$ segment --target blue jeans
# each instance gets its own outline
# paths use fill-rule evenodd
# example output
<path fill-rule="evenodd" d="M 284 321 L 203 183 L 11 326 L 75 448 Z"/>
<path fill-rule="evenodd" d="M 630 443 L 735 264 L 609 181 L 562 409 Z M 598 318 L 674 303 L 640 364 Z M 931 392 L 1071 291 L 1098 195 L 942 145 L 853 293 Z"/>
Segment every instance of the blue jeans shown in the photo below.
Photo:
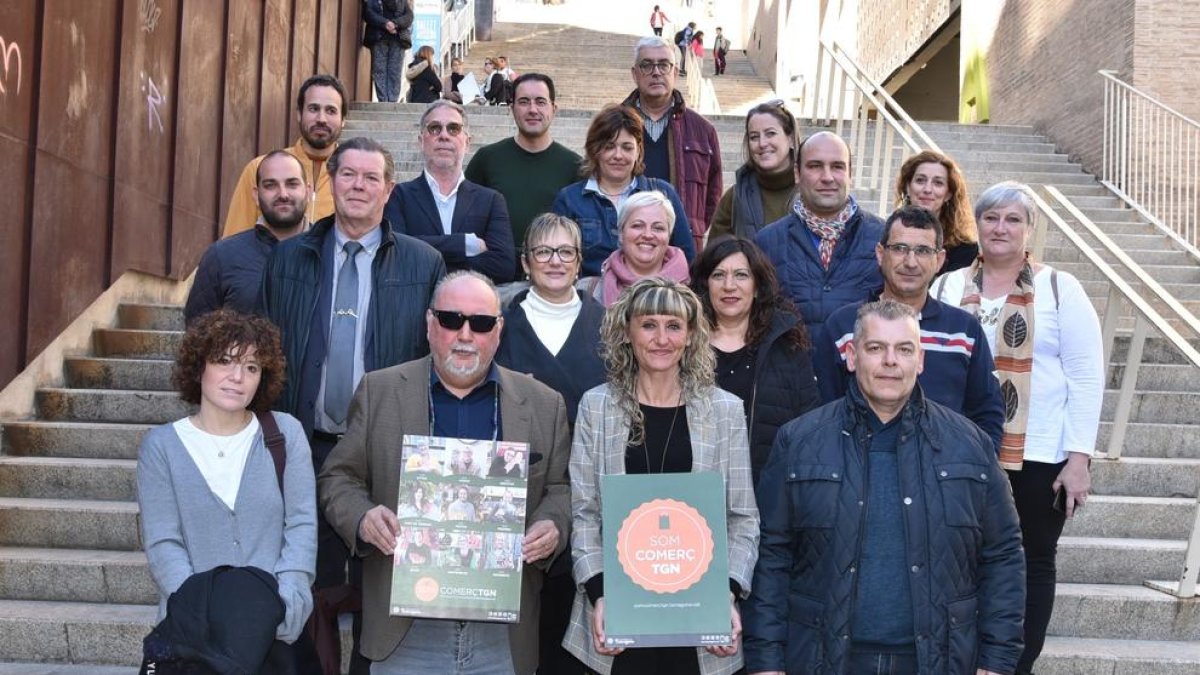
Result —
<path fill-rule="evenodd" d="M 409 631 L 388 659 L 371 663 L 371 675 L 408 675 L 414 673 L 435 673 L 447 675 L 514 675 L 509 638 L 509 629 L 506 624 L 444 620 L 418 619 L 413 621 Z"/>
<path fill-rule="evenodd" d="M 406 51 L 396 39 L 381 38 L 371 49 L 371 71 L 377 98 L 381 102 L 395 102 L 399 99 L 404 55 Z"/>
<path fill-rule="evenodd" d="M 849 667 L 845 672 L 857 675 L 917 675 L 917 665 L 916 654 L 910 649 L 899 649 L 891 650 L 874 646 L 866 647 L 852 645 L 849 656 Z"/>

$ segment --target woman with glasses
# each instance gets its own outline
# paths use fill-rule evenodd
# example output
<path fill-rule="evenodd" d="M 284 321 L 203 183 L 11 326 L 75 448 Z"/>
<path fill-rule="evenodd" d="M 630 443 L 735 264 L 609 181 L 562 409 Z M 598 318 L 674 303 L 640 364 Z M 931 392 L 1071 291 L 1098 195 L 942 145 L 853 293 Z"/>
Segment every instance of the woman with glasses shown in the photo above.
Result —
<path fill-rule="evenodd" d="M 961 308 L 978 317 L 995 359 L 996 372 L 1007 409 L 999 460 L 1008 473 L 1021 527 L 1026 564 L 1025 646 L 1016 673 L 1028 674 L 1042 649 L 1055 598 L 1057 543 L 1066 522 L 1087 500 L 1091 487 L 1090 464 L 1098 429 L 1104 391 L 1105 368 L 1099 319 L 1082 286 L 1072 275 L 1031 259 L 1027 248 L 1034 231 L 1036 207 L 1032 190 L 1025 184 L 1007 182 L 988 187 L 976 202 L 974 215 L 980 231 L 982 254 L 971 266 L 941 276 L 930 291 L 938 299 Z"/>
<path fill-rule="evenodd" d="M 907 158 L 902 165 L 895 187 L 897 207 L 910 204 L 928 209 L 937 216 L 942 226 L 944 237 L 945 262 L 937 273 L 941 274 L 969 266 L 974 262 L 979 252 L 978 235 L 964 176 L 954 160 L 939 152 L 926 150 Z"/>
<path fill-rule="evenodd" d="M 761 228 L 782 218 L 790 213 L 795 187 L 795 166 L 797 142 L 795 118 L 779 99 L 755 106 L 747 114 L 743 139 L 744 164 L 735 172 L 735 184 L 727 190 L 720 200 L 709 231 L 709 240 L 714 242 L 718 236 L 731 234 L 751 240 Z"/>
<path fill-rule="evenodd" d="M 643 124 L 640 114 L 628 107 L 614 104 L 605 107 L 593 119 L 586 135 L 583 171 L 587 178 L 561 189 L 555 199 L 550 211 L 571 219 L 578 224 L 581 232 L 583 251 L 581 275 L 589 277 L 599 276 L 604 262 L 619 247 L 618 210 L 631 195 L 648 191 L 658 191 L 668 198 L 676 217 L 670 236 L 670 244 L 681 249 L 689 262 L 694 255 L 694 244 L 683 205 L 674 187 L 665 181 L 644 176 L 643 151 Z M 641 64 L 653 70 L 658 64 Z"/>
<path fill-rule="evenodd" d="M 433 47 L 425 45 L 417 50 L 414 60 L 406 71 L 405 76 L 409 83 L 408 102 L 415 103 L 428 103 L 440 98 L 442 90 L 442 83 L 436 72 Z"/>
<path fill-rule="evenodd" d="M 811 344 L 804 324 L 790 300 L 780 293 L 773 266 L 759 248 L 749 239 L 725 237 L 709 245 L 697 258 L 692 268 L 692 288 L 700 299 L 712 327 L 711 344 L 716 360 L 716 384 L 742 400 L 750 437 L 750 454 L 753 482 L 757 485 L 759 474 L 768 459 L 778 429 L 787 422 L 820 405 L 811 357 Z"/>
<path fill-rule="evenodd" d="M 714 386 L 714 364 L 707 323 L 698 297 L 684 285 L 653 277 L 629 286 L 606 314 L 601 336 L 608 373 L 607 382 L 587 392 L 581 401 L 572 448 L 570 466 L 573 523 L 572 554 L 577 591 L 564 645 L 592 671 L 609 674 L 708 675 L 735 673 L 741 666 L 739 600 L 748 596 L 758 549 L 759 521 L 751 480 L 743 405 L 735 396 Z M 605 643 L 604 555 L 601 534 L 604 527 L 620 527 L 620 523 L 602 523 L 601 479 L 604 475 L 681 473 L 715 472 L 724 480 L 732 645 L 713 647 L 612 648 Z"/>

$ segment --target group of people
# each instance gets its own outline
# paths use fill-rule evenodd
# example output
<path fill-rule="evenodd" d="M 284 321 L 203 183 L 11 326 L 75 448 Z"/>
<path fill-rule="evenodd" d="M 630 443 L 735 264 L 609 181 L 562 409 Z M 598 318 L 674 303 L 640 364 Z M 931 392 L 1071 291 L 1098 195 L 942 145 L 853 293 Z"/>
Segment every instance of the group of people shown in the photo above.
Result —
<path fill-rule="evenodd" d="M 680 74 L 686 74 L 686 62 L 689 53 L 697 60 L 698 65 L 702 65 L 704 58 L 704 31 L 697 29 L 697 23 L 690 21 L 674 34 L 674 42 L 679 50 Z M 732 44 L 724 35 L 721 27 L 716 27 L 712 46 L 712 53 L 714 64 L 714 75 L 723 75 L 726 70 L 728 53 Z M 654 35 L 660 37 L 664 28 L 671 22 L 659 5 L 654 5 L 649 22 Z"/>
<path fill-rule="evenodd" d="M 795 117 L 778 101 L 748 112 L 735 185 L 723 190 L 717 132 L 675 91 L 675 46 L 655 35 L 637 42 L 631 73 L 636 88 L 624 102 L 599 110 L 589 127 L 582 158 L 552 139 L 555 84 L 544 74 L 525 73 L 514 81 L 514 136 L 479 150 L 464 168 L 471 135 L 464 107 L 442 98 L 428 104 L 414 138 L 426 160 L 422 175 L 398 184 L 389 152 L 370 138 L 339 140 L 347 98 L 338 80 L 321 74 L 303 83 L 296 103 L 301 140 L 247 164 L 232 200 L 224 238 L 204 254 L 185 312 L 188 324 L 174 381 L 197 414 L 152 431 L 143 442 L 138 471 L 144 538 L 166 621 L 189 610 L 188 584 L 221 593 L 206 575 L 258 568 L 273 594 L 244 635 L 261 636 L 243 651 L 250 672 L 284 672 L 299 656 L 305 617 L 341 587 L 358 603 L 351 672 L 523 673 L 1029 673 L 1042 647 L 1054 600 L 1056 544 L 1067 518 L 1086 502 L 1105 377 L 1098 319 L 1077 279 L 1028 257 L 1037 208 L 1028 187 L 1014 182 L 991 186 L 972 205 L 959 166 L 940 152 L 906 159 L 896 185 L 896 210 L 884 219 L 868 212 L 849 194 L 851 157 L 843 139 L 826 131 L 800 139 Z M 397 505 L 401 439 L 407 434 L 528 443 L 520 623 L 509 625 L 389 616 L 388 600 L 401 531 L 396 508 L 427 514 L 426 494 Z M 605 639 L 603 524 L 599 484 L 604 474 L 702 472 L 720 473 L 725 484 L 731 644 L 721 647 L 613 649 Z"/>

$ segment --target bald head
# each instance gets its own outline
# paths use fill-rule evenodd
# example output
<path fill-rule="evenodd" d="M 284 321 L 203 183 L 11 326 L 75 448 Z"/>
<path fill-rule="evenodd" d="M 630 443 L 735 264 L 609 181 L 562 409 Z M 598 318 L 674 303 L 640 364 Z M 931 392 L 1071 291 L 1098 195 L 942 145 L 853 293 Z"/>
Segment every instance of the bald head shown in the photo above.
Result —
<path fill-rule="evenodd" d="M 814 214 L 823 218 L 833 218 L 846 206 L 848 199 L 850 160 L 849 148 L 841 137 L 831 132 L 819 132 L 810 136 L 800 145 L 796 167 L 797 188 L 801 199 L 807 209 Z"/>

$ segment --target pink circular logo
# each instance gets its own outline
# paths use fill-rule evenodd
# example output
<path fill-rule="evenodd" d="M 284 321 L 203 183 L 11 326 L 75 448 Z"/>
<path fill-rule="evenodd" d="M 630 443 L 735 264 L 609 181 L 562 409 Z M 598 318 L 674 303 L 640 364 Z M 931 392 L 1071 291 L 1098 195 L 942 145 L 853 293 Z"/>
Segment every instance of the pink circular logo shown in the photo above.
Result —
<path fill-rule="evenodd" d="M 675 593 L 689 588 L 699 581 L 709 568 L 713 558 L 714 543 L 711 529 L 706 521 L 696 509 L 686 503 L 669 499 L 657 499 L 642 504 L 632 510 L 622 524 L 617 536 L 618 560 L 626 574 L 641 588 L 656 593 Z"/>

